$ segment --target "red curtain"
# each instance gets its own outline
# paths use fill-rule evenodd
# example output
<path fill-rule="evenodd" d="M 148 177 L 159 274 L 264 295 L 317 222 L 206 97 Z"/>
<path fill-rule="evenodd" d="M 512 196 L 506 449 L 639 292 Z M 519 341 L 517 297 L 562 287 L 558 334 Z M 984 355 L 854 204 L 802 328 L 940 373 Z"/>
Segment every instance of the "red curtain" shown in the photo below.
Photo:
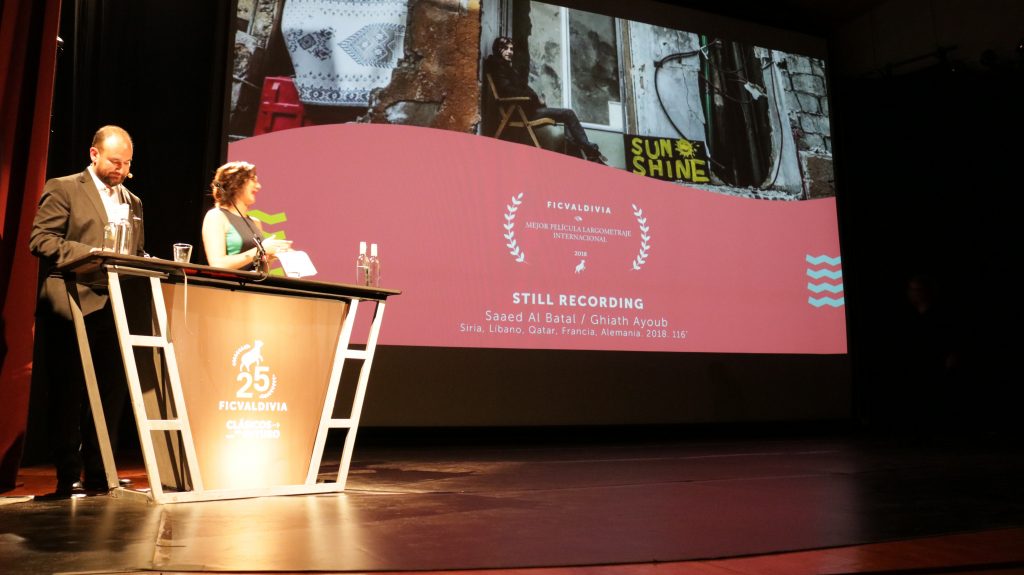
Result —
<path fill-rule="evenodd" d="M 0 12 L 0 226 L 0 395 L 0 492 L 14 488 L 25 435 L 30 385 L 37 263 L 28 250 L 28 238 L 37 203 L 44 183 L 56 60 L 60 0 L 2 0 Z"/>

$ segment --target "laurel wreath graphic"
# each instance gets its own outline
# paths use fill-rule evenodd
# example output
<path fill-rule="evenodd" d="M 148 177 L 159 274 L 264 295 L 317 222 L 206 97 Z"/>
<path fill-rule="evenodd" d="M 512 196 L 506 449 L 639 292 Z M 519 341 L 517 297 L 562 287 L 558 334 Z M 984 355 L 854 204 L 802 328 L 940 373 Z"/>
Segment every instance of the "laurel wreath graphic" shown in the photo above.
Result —
<path fill-rule="evenodd" d="M 640 270 L 645 263 L 648 256 L 649 245 L 650 236 L 649 232 L 650 228 L 647 224 L 647 219 L 643 214 L 643 210 L 632 203 L 634 217 L 635 216 L 639 226 L 641 243 L 637 257 L 632 261 L 632 270 Z"/>
<path fill-rule="evenodd" d="M 276 389 L 277 385 L 277 379 L 276 374 L 272 374 L 272 380 L 270 389 L 266 392 L 258 396 L 260 399 L 264 399 L 272 395 Z"/>
<path fill-rule="evenodd" d="M 505 221 L 504 227 L 505 231 L 504 237 L 507 241 L 506 245 L 509 249 L 509 253 L 514 257 L 517 263 L 525 263 L 525 251 L 520 248 L 515 238 L 514 223 L 515 217 L 520 205 L 522 204 L 522 200 L 524 193 L 521 193 L 511 198 L 511 204 L 507 205 L 507 211 L 504 217 Z"/>
<path fill-rule="evenodd" d="M 247 343 L 237 349 L 232 358 L 231 362 L 233 367 L 237 366 L 237 360 L 240 355 L 253 347 Z"/>

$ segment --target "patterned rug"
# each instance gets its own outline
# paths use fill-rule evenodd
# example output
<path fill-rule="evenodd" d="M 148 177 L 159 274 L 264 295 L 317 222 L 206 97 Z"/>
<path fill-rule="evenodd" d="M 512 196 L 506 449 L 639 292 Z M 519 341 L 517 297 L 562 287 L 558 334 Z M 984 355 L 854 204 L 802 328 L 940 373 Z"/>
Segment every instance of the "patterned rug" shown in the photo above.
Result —
<path fill-rule="evenodd" d="M 301 100 L 307 104 L 346 106 L 368 106 L 370 90 L 388 85 L 392 71 L 403 52 L 407 12 L 407 0 L 287 0 L 282 13 L 281 28 L 296 73 L 295 82 Z"/>

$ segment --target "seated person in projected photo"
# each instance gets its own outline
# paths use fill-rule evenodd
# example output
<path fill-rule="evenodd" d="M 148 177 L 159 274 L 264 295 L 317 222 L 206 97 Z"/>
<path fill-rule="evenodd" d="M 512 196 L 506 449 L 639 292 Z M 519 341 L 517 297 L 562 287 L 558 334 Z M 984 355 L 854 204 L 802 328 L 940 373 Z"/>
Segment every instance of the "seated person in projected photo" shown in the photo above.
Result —
<path fill-rule="evenodd" d="M 527 97 L 531 100 L 523 105 L 524 110 L 531 121 L 538 118 L 550 118 L 564 125 L 568 138 L 583 151 L 588 160 L 604 164 L 608 160 L 600 151 L 598 145 L 590 142 L 575 112 L 571 109 L 547 107 L 546 103 L 526 82 L 525 75 L 520 73 L 513 65 L 514 45 L 512 39 L 504 36 L 499 36 L 493 41 L 491 54 L 484 60 L 484 72 L 493 80 L 497 93 L 501 97 Z"/>
<path fill-rule="evenodd" d="M 256 197 L 261 188 L 254 165 L 243 161 L 228 162 L 217 169 L 211 184 L 215 205 L 205 216 L 202 228 L 203 243 L 208 262 L 211 266 L 233 269 L 251 268 L 255 271 L 268 271 L 270 261 L 280 252 L 290 250 L 291 242 L 273 238 L 263 239 L 262 224 L 248 213 L 256 201 Z"/>

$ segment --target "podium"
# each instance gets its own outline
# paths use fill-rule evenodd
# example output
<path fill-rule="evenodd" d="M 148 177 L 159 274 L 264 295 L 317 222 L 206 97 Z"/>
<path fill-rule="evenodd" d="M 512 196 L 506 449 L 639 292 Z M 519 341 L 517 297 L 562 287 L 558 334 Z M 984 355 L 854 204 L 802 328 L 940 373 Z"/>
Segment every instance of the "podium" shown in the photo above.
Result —
<path fill-rule="evenodd" d="M 159 504 L 282 495 L 331 493 L 344 491 L 387 297 L 400 291 L 282 277 L 98 251 L 60 267 L 68 293 L 107 482 L 113 496 L 144 498 Z M 143 459 L 150 486 L 148 491 L 120 487 L 75 279 L 83 274 L 93 277 L 105 274 Z M 338 473 L 323 481 L 320 470 L 329 432 L 345 434 Z M 374 304 L 364 349 L 350 344 L 359 308 Z M 353 389 L 338 400 L 343 374 L 359 369 Z"/>

